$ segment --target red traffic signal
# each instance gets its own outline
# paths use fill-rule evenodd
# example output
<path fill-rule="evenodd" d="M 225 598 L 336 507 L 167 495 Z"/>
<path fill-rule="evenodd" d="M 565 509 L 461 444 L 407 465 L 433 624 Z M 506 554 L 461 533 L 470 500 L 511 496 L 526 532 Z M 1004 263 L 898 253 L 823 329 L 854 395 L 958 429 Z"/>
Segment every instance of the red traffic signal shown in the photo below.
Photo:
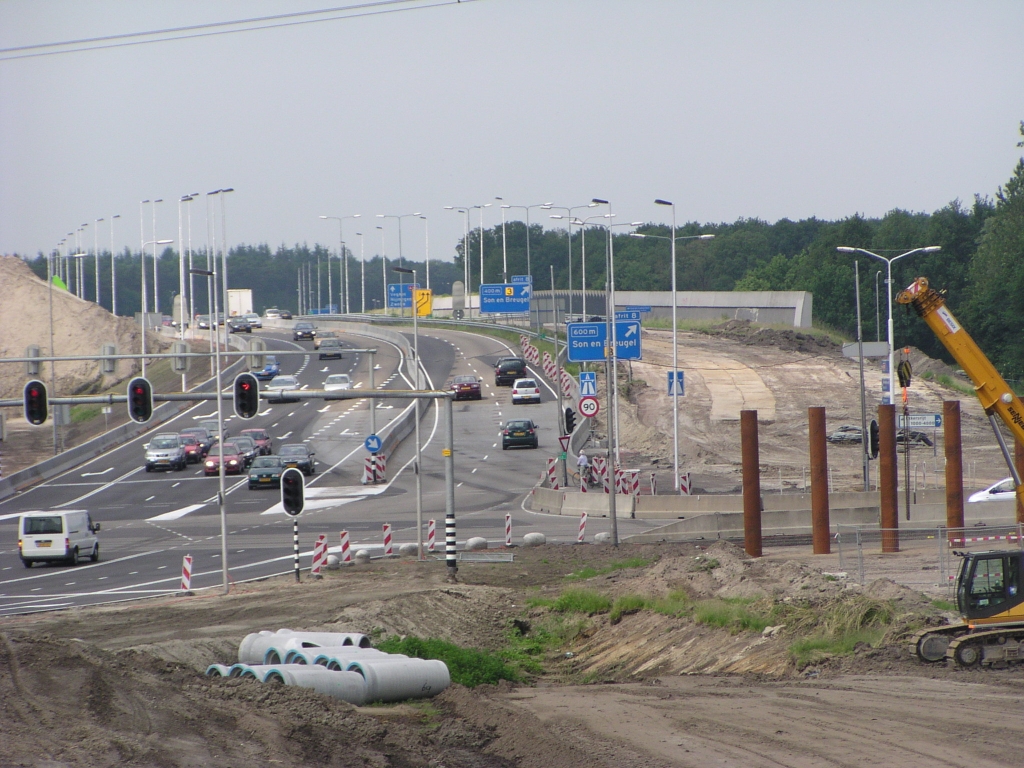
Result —
<path fill-rule="evenodd" d="M 153 403 L 152 386 L 146 378 L 136 377 L 129 382 L 127 391 L 128 399 L 128 410 L 130 418 L 135 422 L 144 423 L 151 419 L 153 411 Z"/>
<path fill-rule="evenodd" d="M 304 477 L 301 471 L 293 467 L 284 470 L 281 476 L 281 493 L 282 505 L 287 514 L 294 517 L 299 515 L 303 511 L 304 503 Z"/>
<path fill-rule="evenodd" d="M 33 425 L 42 425 L 48 418 L 48 397 L 45 384 L 38 380 L 32 380 L 26 384 L 24 391 L 24 412 L 26 420 Z"/>
<path fill-rule="evenodd" d="M 233 405 L 236 415 L 244 419 L 250 419 L 257 415 L 259 407 L 259 392 L 257 379 L 251 373 L 242 373 L 235 377 L 233 388 Z"/>

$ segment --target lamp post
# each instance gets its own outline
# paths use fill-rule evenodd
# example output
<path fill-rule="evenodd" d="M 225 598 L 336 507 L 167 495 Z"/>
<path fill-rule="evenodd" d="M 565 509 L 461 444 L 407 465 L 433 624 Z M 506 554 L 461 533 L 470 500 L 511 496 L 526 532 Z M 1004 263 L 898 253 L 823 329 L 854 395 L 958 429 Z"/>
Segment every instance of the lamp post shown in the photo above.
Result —
<path fill-rule="evenodd" d="M 502 282 L 507 284 L 508 280 L 507 257 L 507 246 L 506 227 L 505 212 L 510 206 L 503 203 L 500 205 L 502 221 L 502 253 L 503 259 Z M 494 198 L 499 201 L 504 201 L 501 197 Z"/>
<path fill-rule="evenodd" d="M 384 228 L 379 224 L 376 227 L 380 234 L 381 246 L 382 272 L 383 283 L 382 294 L 382 306 L 384 315 L 388 316 L 388 295 L 387 274 L 386 263 Z"/>
<path fill-rule="evenodd" d="M 84 272 L 81 257 L 88 255 L 82 251 L 81 243 L 83 238 L 81 236 L 76 239 L 76 258 L 79 258 L 76 262 L 76 293 L 79 298 L 85 299 L 84 287 L 85 283 L 84 278 Z M 78 233 L 83 233 L 88 226 L 88 221 L 79 226 Z"/>
<path fill-rule="evenodd" d="M 152 235 L 154 248 L 153 257 L 153 281 L 154 285 L 153 300 L 153 309 L 154 313 L 160 313 L 159 307 L 158 268 L 158 256 L 156 248 L 156 240 L 157 236 L 156 223 L 156 204 L 163 202 L 163 199 L 156 199 L 151 202 L 152 226 Z"/>
<path fill-rule="evenodd" d="M 141 351 L 142 355 L 141 372 L 142 377 L 145 378 L 146 374 L 146 338 L 147 314 L 144 310 L 141 314 Z M 173 243 L 174 241 L 170 239 L 165 239 L 161 240 L 144 241 L 142 245 L 143 254 L 147 245 L 154 245 L 154 254 L 156 250 L 156 245 Z M 145 275 L 145 269 L 141 269 L 142 277 L 142 306 L 145 307 L 147 302 L 147 289 Z"/>
<path fill-rule="evenodd" d="M 530 247 L 530 210 L 533 208 L 543 208 L 546 206 L 551 206 L 553 202 L 544 202 L 546 203 L 524 206 L 512 205 L 502 206 L 511 209 L 521 209 L 525 211 L 526 235 L 527 274 L 532 278 L 531 250 Z M 539 311 L 537 315 L 539 323 Z"/>
<path fill-rule="evenodd" d="M 364 240 L 364 235 L 360 232 L 356 233 L 360 240 L 361 295 L 360 314 L 366 314 L 365 273 Z"/>
<path fill-rule="evenodd" d="M 540 206 L 545 210 L 559 210 L 567 212 L 565 216 L 557 215 L 551 215 L 550 218 L 555 219 L 567 219 L 568 240 L 569 244 L 568 277 L 568 303 L 567 316 L 572 314 L 572 268 L 571 270 L 572 252 L 571 227 L 573 222 L 573 211 L 578 209 L 591 208 L 595 207 L 599 204 L 593 201 L 586 205 L 567 207 L 548 205 Z"/>
<path fill-rule="evenodd" d="M 94 249 L 95 271 L 95 303 L 99 306 L 101 297 L 100 280 L 100 266 L 98 246 L 98 223 L 105 221 L 103 217 L 94 220 Z"/>
<path fill-rule="evenodd" d="M 191 236 L 191 202 L 195 199 L 199 197 L 199 192 L 186 195 L 187 229 L 188 273 L 188 315 L 190 334 L 190 338 L 195 338 L 195 329 L 194 324 L 196 315 L 195 310 L 193 273 L 191 271 L 193 268 L 193 258 Z"/>
<path fill-rule="evenodd" d="M 892 264 L 902 258 L 918 253 L 933 253 L 941 250 L 941 246 L 932 246 L 916 248 L 893 257 L 886 257 L 859 247 L 838 246 L 837 251 L 845 253 L 859 253 L 885 263 L 887 275 L 886 281 L 887 289 L 888 323 L 887 327 L 888 339 L 888 366 L 887 377 L 889 390 L 887 395 L 883 392 L 883 404 L 894 403 L 895 390 L 894 385 L 894 328 L 892 310 Z"/>
<path fill-rule="evenodd" d="M 666 200 L 659 199 L 654 202 L 659 205 L 671 206 L 672 212 L 672 222 L 671 237 L 667 238 L 660 236 L 632 233 L 633 236 L 643 238 L 669 240 L 671 245 L 671 281 L 672 303 L 672 367 L 673 423 L 673 486 L 676 491 L 680 491 L 679 474 L 678 402 L 679 397 L 677 375 L 678 377 L 678 333 L 677 310 L 678 306 L 677 289 L 677 267 L 676 244 L 678 240 L 696 239 L 701 240 L 709 240 L 714 238 L 713 234 L 686 236 L 676 237 L 676 209 L 674 203 Z"/>
<path fill-rule="evenodd" d="M 415 403 L 415 440 L 416 446 L 415 455 L 416 503 L 416 514 L 418 559 L 423 561 L 422 510 L 421 456 L 420 423 L 420 399 L 416 398 Z M 412 309 L 414 332 L 414 345 L 413 349 L 414 363 L 414 385 L 417 390 L 422 389 L 420 374 L 420 360 L 418 352 L 418 316 L 414 300 Z M 415 285 L 417 279 L 416 270 L 399 266 L 392 269 L 396 273 L 411 274 Z"/>
<path fill-rule="evenodd" d="M 225 467 L 223 447 L 224 443 L 222 383 L 219 343 L 214 345 L 216 377 L 218 436 L 219 458 L 219 483 L 218 502 L 220 518 L 221 534 L 222 586 L 224 595 L 228 594 L 229 589 L 228 572 L 226 511 L 225 506 Z M 214 258 L 211 270 L 192 269 L 189 273 L 206 276 L 209 283 L 216 284 L 216 262 Z M 218 309 L 216 292 L 215 288 L 210 288 L 210 292 L 213 297 L 213 306 L 212 313 L 215 318 Z M 215 325 L 211 324 L 211 338 L 215 338 Z"/>
<path fill-rule="evenodd" d="M 464 250 L 463 256 L 464 278 L 464 302 L 466 306 L 466 316 L 471 318 L 472 314 L 470 284 L 470 260 L 469 248 L 470 206 L 459 207 L 457 206 L 444 206 L 445 210 L 456 211 L 465 215 L 463 244 Z"/>
<path fill-rule="evenodd" d="M 876 270 L 875 275 L 875 287 L 876 309 L 876 342 L 880 340 L 880 313 L 879 309 L 880 305 L 879 296 L 879 278 L 882 270 Z"/>
<path fill-rule="evenodd" d="M 114 242 L 114 220 L 120 218 L 119 214 L 110 217 L 109 221 L 110 227 L 110 241 L 111 263 L 111 314 L 117 316 L 116 297 L 116 266 Z"/>
<path fill-rule="evenodd" d="M 343 294 L 339 302 L 339 311 L 349 314 L 349 287 L 347 269 L 348 264 L 345 255 L 345 249 L 343 233 L 343 220 L 361 218 L 361 213 L 347 216 L 334 216 L 320 215 L 320 219 L 336 220 L 339 224 L 339 279 L 342 284 L 340 289 Z M 332 282 L 330 265 L 328 262 L 328 296 L 332 296 Z"/>
<path fill-rule="evenodd" d="M 390 218 L 396 219 L 398 223 L 399 264 L 404 266 L 404 255 L 402 243 L 402 219 L 408 217 L 417 217 L 421 215 L 419 211 L 414 213 L 397 215 L 391 214 L 377 214 L 376 217 L 385 219 Z M 400 310 L 399 315 L 404 317 L 404 299 L 400 295 Z"/>
<path fill-rule="evenodd" d="M 229 193 L 233 192 L 234 188 L 223 188 L 207 193 L 207 208 L 209 216 L 209 198 L 219 195 L 221 211 L 221 239 L 222 243 L 221 258 L 221 272 L 220 279 L 221 283 L 225 318 L 224 328 L 225 332 L 224 341 L 225 347 L 228 347 L 230 330 L 227 320 L 229 315 L 228 278 L 227 251 L 225 197 Z M 214 239 L 213 250 L 213 258 L 216 259 L 216 243 Z M 217 327 L 211 321 L 211 331 Z M 214 283 L 214 290 L 216 293 L 217 287 Z M 216 273 L 216 267 L 213 271 Z"/>
<path fill-rule="evenodd" d="M 428 217 L 425 215 L 420 215 L 419 218 L 424 221 L 425 247 L 426 290 L 431 290 L 430 277 L 429 239 L 429 226 Z"/>

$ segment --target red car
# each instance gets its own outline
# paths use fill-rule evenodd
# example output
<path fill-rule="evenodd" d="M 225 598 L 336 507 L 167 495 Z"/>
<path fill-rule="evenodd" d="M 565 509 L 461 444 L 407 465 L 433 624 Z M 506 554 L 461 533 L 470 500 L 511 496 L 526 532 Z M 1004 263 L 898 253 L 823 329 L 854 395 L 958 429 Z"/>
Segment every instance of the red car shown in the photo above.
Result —
<path fill-rule="evenodd" d="M 259 449 L 259 455 L 271 455 L 273 451 L 272 439 L 267 430 L 260 428 L 248 428 L 240 431 L 239 435 L 250 437 L 255 442 Z"/>
<path fill-rule="evenodd" d="M 241 474 L 245 466 L 245 462 L 238 447 L 233 442 L 227 442 L 222 445 L 225 465 L 225 474 Z M 220 460 L 220 446 L 215 444 L 208 454 L 204 466 L 204 472 L 206 476 L 219 474 Z"/>
<path fill-rule="evenodd" d="M 474 399 L 478 400 L 482 399 L 480 379 L 471 375 L 458 375 L 453 378 L 450 389 L 454 394 L 454 400 L 467 399 Z"/>
<path fill-rule="evenodd" d="M 197 437 L 192 434 L 180 434 L 179 438 L 183 445 L 186 455 L 186 461 L 189 463 L 200 463 L 205 457 L 205 452 Z"/>

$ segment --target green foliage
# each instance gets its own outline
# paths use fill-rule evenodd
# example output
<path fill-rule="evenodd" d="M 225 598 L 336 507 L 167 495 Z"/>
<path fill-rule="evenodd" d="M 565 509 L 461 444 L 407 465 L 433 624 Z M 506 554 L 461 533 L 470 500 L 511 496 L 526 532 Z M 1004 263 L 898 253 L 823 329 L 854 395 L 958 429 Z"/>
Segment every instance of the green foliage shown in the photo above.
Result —
<path fill-rule="evenodd" d="M 948 601 L 939 599 L 931 600 L 931 605 L 936 608 L 942 611 L 956 611 L 957 609 L 956 605 Z"/>
<path fill-rule="evenodd" d="M 801 668 L 827 657 L 835 655 L 847 655 L 853 653 L 859 644 L 874 646 L 880 642 L 885 634 L 885 630 L 881 628 L 870 628 L 838 636 L 817 636 L 800 639 L 790 644 L 789 651 L 797 667 Z"/>
<path fill-rule="evenodd" d="M 81 423 L 101 415 L 102 405 L 96 405 L 86 404 L 73 406 L 70 410 L 71 423 Z"/>
<path fill-rule="evenodd" d="M 618 623 L 623 615 L 627 615 L 636 613 L 649 607 L 649 600 L 637 595 L 629 595 L 617 598 L 614 603 L 609 613 L 609 618 L 612 623 Z"/>
<path fill-rule="evenodd" d="M 698 602 L 693 608 L 693 618 L 695 622 L 711 626 L 716 626 L 728 630 L 733 634 L 743 631 L 749 631 L 760 632 L 771 623 L 766 612 L 757 610 L 750 607 L 752 601 L 741 598 L 711 599 Z"/>
<path fill-rule="evenodd" d="M 478 649 L 464 648 L 443 640 L 435 639 L 422 639 L 411 635 L 403 638 L 391 637 L 378 644 L 377 648 L 388 653 L 401 653 L 412 657 L 424 659 L 439 659 L 447 665 L 453 682 L 469 687 L 485 684 L 495 684 L 501 680 L 518 681 L 519 675 L 515 668 L 508 665 L 499 655 Z"/>
<path fill-rule="evenodd" d="M 551 605 L 552 610 L 562 613 L 579 613 L 590 615 L 609 612 L 612 604 L 609 598 L 591 590 L 579 589 L 571 589 L 562 593 Z"/>
<path fill-rule="evenodd" d="M 615 561 L 604 565 L 599 568 L 595 568 L 591 566 L 586 566 L 568 575 L 566 578 L 570 580 L 582 580 L 604 575 L 625 569 L 642 568 L 651 564 L 652 560 L 639 557 L 633 557 L 620 561 Z"/>

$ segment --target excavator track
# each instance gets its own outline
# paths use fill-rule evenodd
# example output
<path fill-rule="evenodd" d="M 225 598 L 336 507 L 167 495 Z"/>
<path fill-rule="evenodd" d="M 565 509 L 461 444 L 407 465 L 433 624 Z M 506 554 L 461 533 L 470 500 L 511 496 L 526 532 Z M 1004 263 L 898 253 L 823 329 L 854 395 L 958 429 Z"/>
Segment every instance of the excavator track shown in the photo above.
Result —
<path fill-rule="evenodd" d="M 969 633 L 952 639 L 947 647 L 945 656 L 948 662 L 961 669 L 1010 665 L 1024 661 L 1024 628 L 1003 628 L 993 630 Z"/>
<path fill-rule="evenodd" d="M 946 626 L 925 628 L 919 631 L 912 636 L 909 641 L 909 649 L 921 662 L 932 663 L 943 661 L 947 658 L 947 650 L 955 635 L 968 632 L 967 624 L 960 623 Z"/>

